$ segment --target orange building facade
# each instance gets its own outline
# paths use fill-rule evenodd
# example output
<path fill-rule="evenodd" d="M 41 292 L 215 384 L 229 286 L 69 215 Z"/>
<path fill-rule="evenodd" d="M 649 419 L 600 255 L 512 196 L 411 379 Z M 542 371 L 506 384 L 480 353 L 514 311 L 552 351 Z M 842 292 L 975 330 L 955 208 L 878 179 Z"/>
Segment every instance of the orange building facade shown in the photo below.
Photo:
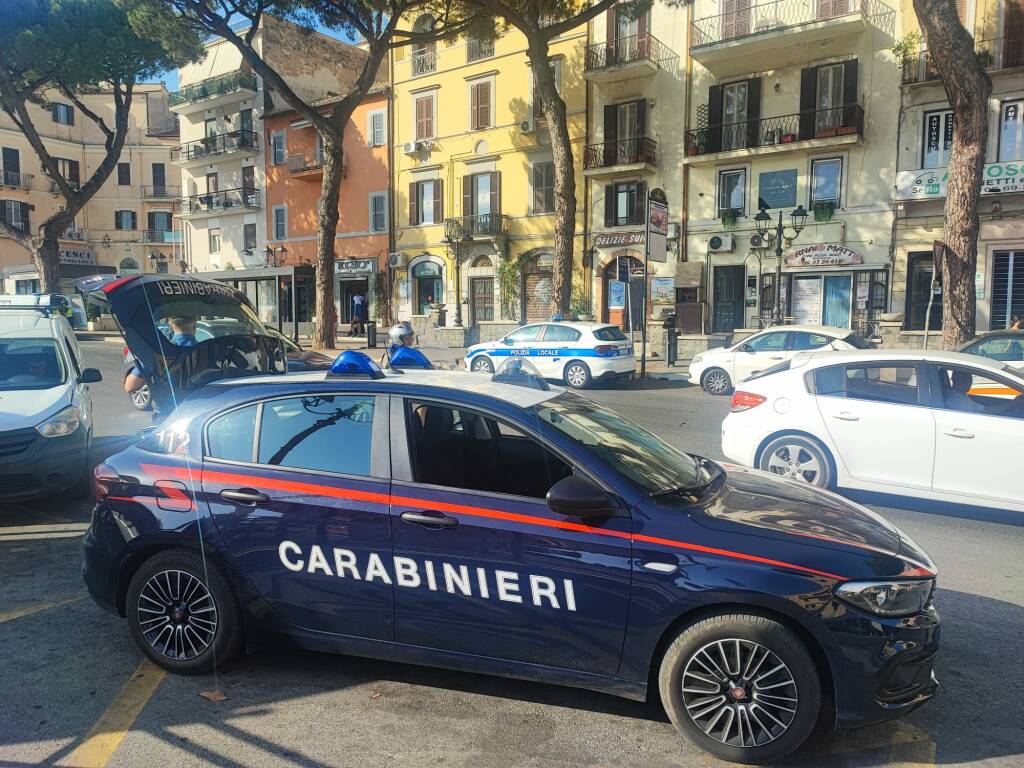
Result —
<path fill-rule="evenodd" d="M 384 86 L 373 90 L 356 109 L 343 137 L 344 167 L 335 240 L 336 270 L 336 305 L 339 325 L 350 324 L 358 295 L 363 297 L 368 318 L 378 317 L 377 297 L 384 295 L 391 229 L 389 179 L 388 93 Z M 323 164 L 318 134 L 307 121 L 293 111 L 280 111 L 264 116 L 265 144 L 267 246 L 265 255 L 268 266 L 314 265 L 317 245 L 317 205 L 322 182 Z M 313 285 L 299 285 L 297 300 L 301 320 L 311 319 L 313 300 Z M 334 101 L 326 101 L 322 105 L 326 111 Z"/>

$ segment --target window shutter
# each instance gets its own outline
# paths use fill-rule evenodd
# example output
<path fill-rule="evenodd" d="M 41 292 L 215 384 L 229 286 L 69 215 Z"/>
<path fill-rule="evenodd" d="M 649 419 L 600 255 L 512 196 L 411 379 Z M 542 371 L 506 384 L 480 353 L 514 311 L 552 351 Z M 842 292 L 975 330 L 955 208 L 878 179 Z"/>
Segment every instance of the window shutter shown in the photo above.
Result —
<path fill-rule="evenodd" d="M 469 216 L 475 214 L 473 192 L 473 176 L 468 174 L 463 176 L 462 203 L 462 216 Z"/>
<path fill-rule="evenodd" d="M 968 21 L 967 17 L 968 11 L 968 0 L 956 0 L 956 6 L 957 16 L 961 23 L 966 27 L 968 26 Z"/>
<path fill-rule="evenodd" d="M 409 225 L 417 225 L 420 223 L 418 211 L 418 182 L 411 182 L 409 185 Z"/>
<path fill-rule="evenodd" d="M 852 59 L 844 62 L 843 81 L 843 127 L 852 126 L 856 122 L 859 86 L 858 81 L 858 59 Z"/>
<path fill-rule="evenodd" d="M 434 136 L 433 113 L 434 97 L 430 96 L 423 100 L 424 108 L 424 119 L 426 127 L 426 130 L 424 138 L 430 138 Z"/>
<path fill-rule="evenodd" d="M 59 113 L 59 106 L 56 102 L 51 105 L 51 115 L 52 121 L 56 123 L 59 122 L 58 111 Z"/>
<path fill-rule="evenodd" d="M 614 45 L 617 37 L 617 15 L 615 5 L 609 7 L 606 13 L 606 38 L 610 51 L 614 49 Z"/>
<path fill-rule="evenodd" d="M 747 81 L 747 147 L 754 147 L 761 146 L 760 125 L 761 89 L 762 81 L 758 76 Z"/>
<path fill-rule="evenodd" d="M 609 104 L 604 106 L 604 164 L 609 165 L 613 165 L 616 157 L 617 128 L 618 106 L 613 104 Z"/>
<path fill-rule="evenodd" d="M 646 128 L 647 104 L 647 99 L 640 99 L 636 101 L 637 124 L 637 133 L 638 137 L 643 138 L 647 137 Z"/>
<path fill-rule="evenodd" d="M 605 227 L 611 227 L 615 225 L 615 184 L 609 184 L 605 186 Z"/>
<path fill-rule="evenodd" d="M 68 125 L 73 126 L 75 125 L 75 110 L 73 106 L 67 104 Z"/>
<path fill-rule="evenodd" d="M 20 153 L 18 149 L 3 147 L 2 153 L 3 170 L 15 174 L 20 174 Z"/>
<path fill-rule="evenodd" d="M 147 212 L 147 230 L 154 231 L 158 229 L 156 225 L 156 217 L 154 212 Z"/>
<path fill-rule="evenodd" d="M 478 108 L 480 116 L 478 121 L 480 129 L 490 127 L 491 123 L 490 107 L 491 99 L 491 82 L 486 82 L 479 85 Z"/>
<path fill-rule="evenodd" d="M 493 217 L 501 214 L 501 174 L 498 170 L 490 173 L 490 212 Z"/>
<path fill-rule="evenodd" d="M 79 167 L 79 162 L 76 160 L 68 160 L 68 180 L 77 184 L 80 180 Z"/>
<path fill-rule="evenodd" d="M 33 206 L 25 202 L 20 202 L 22 226 L 25 232 L 31 232 L 30 221 L 30 212 L 33 208 Z"/>
<path fill-rule="evenodd" d="M 632 224 L 640 224 L 645 223 L 647 202 L 647 189 L 645 181 L 636 183 L 636 202 Z"/>
<path fill-rule="evenodd" d="M 545 164 L 539 163 L 535 163 L 532 169 L 533 199 L 532 213 L 538 213 L 544 210 L 543 187 L 544 174 L 543 169 Z"/>
<path fill-rule="evenodd" d="M 134 211 L 130 211 L 130 225 L 129 229 L 133 230 L 137 229 L 137 213 Z"/>
<path fill-rule="evenodd" d="M 444 215 L 443 206 L 443 182 L 440 178 L 433 181 L 433 211 L 435 224 L 442 223 Z"/>
<path fill-rule="evenodd" d="M 813 138 L 815 131 L 815 115 L 817 72 L 817 68 L 811 67 L 802 70 L 800 78 L 800 99 L 799 136 L 801 140 Z"/>
<path fill-rule="evenodd" d="M 721 85 L 711 85 L 708 91 L 708 152 L 717 152 L 722 144 L 723 96 Z"/>
<path fill-rule="evenodd" d="M 471 130 L 476 130 L 480 128 L 479 117 L 479 103 L 480 91 L 478 85 L 474 84 L 470 88 L 471 105 L 470 103 Z"/>

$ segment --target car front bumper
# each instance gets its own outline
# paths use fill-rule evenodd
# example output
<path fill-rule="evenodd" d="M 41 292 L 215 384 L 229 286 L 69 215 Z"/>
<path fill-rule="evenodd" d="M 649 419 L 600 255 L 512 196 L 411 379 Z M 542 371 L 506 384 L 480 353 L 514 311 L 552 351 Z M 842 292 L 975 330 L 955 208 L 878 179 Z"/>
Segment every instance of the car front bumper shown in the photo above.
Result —
<path fill-rule="evenodd" d="M 868 615 L 839 604 L 847 612 L 830 627 L 839 644 L 838 651 L 831 652 L 829 660 L 834 676 L 837 727 L 846 728 L 865 726 L 897 718 L 913 710 L 934 696 L 938 688 L 933 668 L 939 645 L 940 625 L 939 615 L 933 606 L 913 616 L 896 619 L 885 619 Z"/>
<path fill-rule="evenodd" d="M 81 427 L 72 434 L 64 437 L 46 438 L 27 429 L 9 433 L 0 433 L 0 444 L 10 443 L 12 452 L 0 462 L 0 499 L 11 500 L 58 492 L 74 484 L 85 470 L 87 459 L 87 435 L 85 427 Z"/>

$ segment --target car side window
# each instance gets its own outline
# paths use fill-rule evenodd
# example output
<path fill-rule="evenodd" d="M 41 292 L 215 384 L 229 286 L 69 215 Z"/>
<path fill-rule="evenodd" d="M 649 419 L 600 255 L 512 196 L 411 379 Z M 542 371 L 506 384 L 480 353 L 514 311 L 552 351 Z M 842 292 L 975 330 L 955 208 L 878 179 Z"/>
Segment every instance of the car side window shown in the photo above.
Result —
<path fill-rule="evenodd" d="M 824 367 L 814 371 L 815 393 L 820 396 L 843 397 L 851 399 L 895 404 L 916 405 L 920 402 L 920 396 L 916 366 L 896 363 L 889 365 L 875 365 L 855 364 Z"/>
<path fill-rule="evenodd" d="M 539 325 L 531 325 L 519 329 L 507 335 L 505 340 L 515 343 L 528 342 L 537 340 L 543 326 Z"/>
<path fill-rule="evenodd" d="M 777 351 L 781 351 L 785 349 L 787 333 L 789 332 L 780 331 L 776 332 L 770 332 L 754 338 L 746 342 L 755 352 Z"/>
<path fill-rule="evenodd" d="M 546 325 L 543 337 L 543 342 L 573 342 L 578 341 L 581 337 L 581 333 L 577 330 L 567 326 L 555 324 Z"/>
<path fill-rule="evenodd" d="M 997 380 L 975 369 L 956 367 L 936 366 L 940 393 L 940 409 L 953 411 L 1019 418 L 1024 418 L 1024 394 L 1021 389 L 1003 381 Z"/>
<path fill-rule="evenodd" d="M 515 495 L 543 499 L 553 484 L 572 474 L 572 468 L 536 441 L 514 426 L 477 412 L 424 401 L 407 401 L 407 420 L 409 427 L 410 455 L 415 482 L 470 491 Z"/>
<path fill-rule="evenodd" d="M 207 428 L 207 456 L 220 459 L 243 462 L 252 462 L 254 458 L 255 436 L 255 428 L 258 405 L 250 405 L 218 416 L 211 420 Z"/>
<path fill-rule="evenodd" d="M 69 340 L 65 337 L 64 341 L 72 367 L 77 377 L 81 377 L 81 366 Z"/>
<path fill-rule="evenodd" d="M 267 401 L 262 404 L 258 442 L 257 463 L 299 469 L 365 476 L 370 474 L 374 399 L 372 395 L 353 395 L 314 395 Z"/>
<path fill-rule="evenodd" d="M 832 339 L 829 337 L 821 334 L 806 332 L 791 332 L 791 349 L 795 351 L 801 351 L 819 349 L 831 343 Z"/>
<path fill-rule="evenodd" d="M 1006 362 L 1019 362 L 1024 361 L 1024 339 L 1009 337 L 999 337 L 981 340 L 970 347 L 966 351 L 972 354 L 976 354 L 991 359 Z"/>

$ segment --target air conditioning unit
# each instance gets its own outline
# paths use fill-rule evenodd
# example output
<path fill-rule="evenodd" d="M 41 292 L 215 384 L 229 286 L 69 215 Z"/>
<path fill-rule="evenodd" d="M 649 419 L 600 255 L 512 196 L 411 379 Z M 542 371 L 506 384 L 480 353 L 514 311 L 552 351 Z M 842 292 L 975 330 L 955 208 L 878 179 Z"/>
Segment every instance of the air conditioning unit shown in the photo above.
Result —
<path fill-rule="evenodd" d="M 406 256 L 400 252 L 391 252 L 388 257 L 388 263 L 390 267 L 394 269 L 403 268 L 406 266 Z"/>
<path fill-rule="evenodd" d="M 752 249 L 763 249 L 768 247 L 768 243 L 765 237 L 756 233 L 749 236 L 749 247 Z"/>
<path fill-rule="evenodd" d="M 731 252 L 733 249 L 733 234 L 712 235 L 708 241 L 708 247 L 710 252 Z"/>
<path fill-rule="evenodd" d="M 408 155 L 413 155 L 418 153 L 420 149 L 420 142 L 414 141 L 408 141 L 403 144 L 403 152 Z"/>
<path fill-rule="evenodd" d="M 521 132 L 527 134 L 535 132 L 536 128 L 536 124 L 535 120 L 531 117 L 520 122 L 520 128 Z"/>

